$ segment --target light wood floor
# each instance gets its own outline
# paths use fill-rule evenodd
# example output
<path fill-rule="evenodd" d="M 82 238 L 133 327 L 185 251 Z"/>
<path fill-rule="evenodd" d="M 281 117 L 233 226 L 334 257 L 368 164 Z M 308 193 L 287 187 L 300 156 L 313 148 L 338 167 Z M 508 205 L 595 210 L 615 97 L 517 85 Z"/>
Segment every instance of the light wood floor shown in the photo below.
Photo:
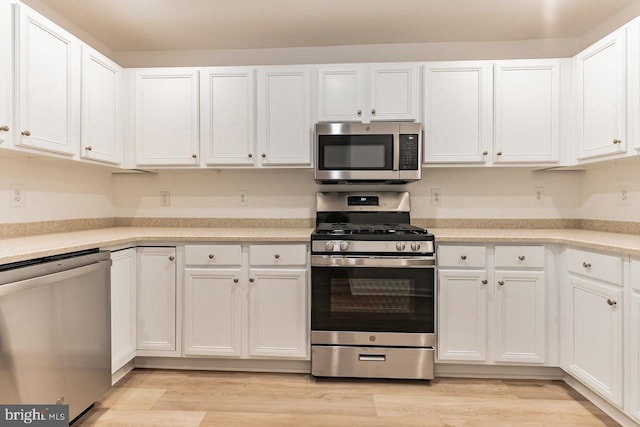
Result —
<path fill-rule="evenodd" d="M 619 425 L 561 381 L 449 379 L 437 379 L 433 381 L 406 381 L 319 379 L 303 374 L 285 374 L 150 370 L 133 370 L 96 404 L 95 408 L 78 420 L 73 426 L 151 426 L 155 427 L 272 426 L 390 427 L 395 426 L 597 426 Z"/>

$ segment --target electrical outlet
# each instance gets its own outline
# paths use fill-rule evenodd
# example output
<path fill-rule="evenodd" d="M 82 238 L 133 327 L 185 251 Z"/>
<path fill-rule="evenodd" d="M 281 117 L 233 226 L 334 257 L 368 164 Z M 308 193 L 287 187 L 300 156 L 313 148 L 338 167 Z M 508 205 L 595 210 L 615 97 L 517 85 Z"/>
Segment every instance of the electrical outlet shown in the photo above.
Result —
<path fill-rule="evenodd" d="M 238 190 L 239 202 L 240 206 L 246 207 L 247 205 L 248 207 L 248 190 L 240 190 L 239 192 Z"/>
<path fill-rule="evenodd" d="M 25 197 L 26 196 L 23 184 L 10 184 L 10 199 L 9 206 L 17 208 L 24 208 L 26 200 Z"/>
<path fill-rule="evenodd" d="M 626 206 L 630 205 L 630 194 L 627 186 L 619 186 L 618 188 L 617 195 L 617 199 L 618 205 L 622 206 Z"/>
<path fill-rule="evenodd" d="M 542 186 L 538 186 L 534 187 L 534 197 L 535 203 L 539 204 L 543 204 L 545 201 L 545 196 L 544 187 Z"/>
<path fill-rule="evenodd" d="M 160 191 L 160 206 L 170 206 L 171 204 L 170 195 L 170 191 Z"/>
<path fill-rule="evenodd" d="M 431 205 L 434 206 L 438 206 L 441 204 L 442 194 L 442 190 L 439 188 L 432 188 L 431 191 Z"/>

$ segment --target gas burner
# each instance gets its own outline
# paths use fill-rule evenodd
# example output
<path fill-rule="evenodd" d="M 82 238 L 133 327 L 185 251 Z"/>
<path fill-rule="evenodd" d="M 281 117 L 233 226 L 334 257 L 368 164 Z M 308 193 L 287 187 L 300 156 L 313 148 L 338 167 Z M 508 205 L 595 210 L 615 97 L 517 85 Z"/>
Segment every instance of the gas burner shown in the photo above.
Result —
<path fill-rule="evenodd" d="M 335 235 L 361 235 L 378 234 L 382 235 L 387 234 L 403 235 L 408 234 L 412 234 L 416 235 L 427 234 L 427 230 L 407 224 L 366 224 L 344 223 L 321 223 L 317 225 L 316 234 Z"/>

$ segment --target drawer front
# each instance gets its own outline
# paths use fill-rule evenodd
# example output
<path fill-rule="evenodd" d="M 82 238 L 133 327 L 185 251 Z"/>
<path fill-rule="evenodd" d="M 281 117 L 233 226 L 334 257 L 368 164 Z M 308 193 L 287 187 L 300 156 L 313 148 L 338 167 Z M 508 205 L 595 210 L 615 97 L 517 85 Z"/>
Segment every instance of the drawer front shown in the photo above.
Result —
<path fill-rule="evenodd" d="M 241 265 L 241 245 L 185 245 L 185 265 Z"/>
<path fill-rule="evenodd" d="M 544 246 L 496 246 L 495 251 L 495 268 L 544 268 L 545 255 Z"/>
<path fill-rule="evenodd" d="M 250 265 L 262 265 L 266 266 L 283 265 L 299 265 L 303 266 L 307 264 L 307 256 L 306 245 L 302 244 L 296 245 L 251 245 L 249 249 Z"/>
<path fill-rule="evenodd" d="M 569 248 L 567 251 L 567 268 L 569 272 L 599 280 L 615 284 L 622 285 L 623 281 L 622 274 L 622 259 L 614 255 L 609 255 L 582 250 Z"/>
<path fill-rule="evenodd" d="M 630 275 L 631 285 L 634 290 L 640 291 L 640 259 L 633 259 L 631 260 Z"/>
<path fill-rule="evenodd" d="M 484 268 L 486 265 L 486 247 L 482 246 L 454 246 L 440 245 L 438 248 L 437 262 L 439 267 L 480 268 Z"/>

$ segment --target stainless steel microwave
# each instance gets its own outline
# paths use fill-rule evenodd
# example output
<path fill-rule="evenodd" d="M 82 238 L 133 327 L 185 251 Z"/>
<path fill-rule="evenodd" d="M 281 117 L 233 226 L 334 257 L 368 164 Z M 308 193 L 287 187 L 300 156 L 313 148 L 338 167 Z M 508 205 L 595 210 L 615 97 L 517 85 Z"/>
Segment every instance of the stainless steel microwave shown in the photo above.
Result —
<path fill-rule="evenodd" d="M 315 181 L 321 183 L 405 183 L 421 179 L 422 129 L 421 123 L 409 122 L 381 122 L 368 124 L 354 123 L 318 123 L 315 127 Z"/>

